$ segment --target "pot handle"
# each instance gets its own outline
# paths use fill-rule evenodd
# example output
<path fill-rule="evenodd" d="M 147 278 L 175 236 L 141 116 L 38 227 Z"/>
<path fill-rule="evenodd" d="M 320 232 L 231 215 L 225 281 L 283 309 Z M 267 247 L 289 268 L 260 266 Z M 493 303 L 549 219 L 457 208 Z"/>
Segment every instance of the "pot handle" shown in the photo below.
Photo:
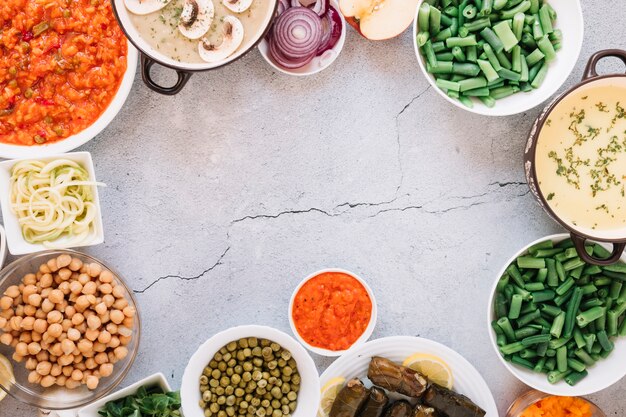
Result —
<path fill-rule="evenodd" d="M 586 66 L 582 80 L 598 76 L 596 69 L 598 62 L 602 59 L 606 57 L 615 57 L 620 59 L 626 66 L 626 51 L 618 49 L 609 49 L 600 51 L 591 56 Z"/>
<path fill-rule="evenodd" d="M 143 81 L 151 90 L 164 95 L 176 95 L 182 90 L 191 77 L 192 73 L 180 70 L 176 70 L 178 77 L 176 84 L 171 87 L 163 87 L 159 85 L 152 79 L 150 74 L 153 65 L 157 62 L 144 54 L 141 54 L 141 72 Z"/>
<path fill-rule="evenodd" d="M 576 234 L 571 233 L 571 237 L 579 257 L 584 261 L 589 264 L 603 266 L 614 264 L 620 259 L 626 247 L 626 242 L 620 243 L 613 243 L 613 250 L 610 256 L 604 259 L 593 256 L 588 254 L 585 248 L 586 239 Z"/>

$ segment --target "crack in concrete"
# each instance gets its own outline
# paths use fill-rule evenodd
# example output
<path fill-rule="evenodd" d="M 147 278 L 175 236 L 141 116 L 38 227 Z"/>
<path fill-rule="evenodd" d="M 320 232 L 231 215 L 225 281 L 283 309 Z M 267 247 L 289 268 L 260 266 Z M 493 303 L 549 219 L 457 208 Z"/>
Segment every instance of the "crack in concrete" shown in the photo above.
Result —
<path fill-rule="evenodd" d="M 222 265 L 222 261 L 230 250 L 230 245 L 225 250 L 220 256 L 217 261 L 208 268 L 203 271 L 198 275 L 190 277 L 185 277 L 178 275 L 168 275 L 160 277 L 153 281 L 148 286 L 141 290 L 133 290 L 133 293 L 138 294 L 143 294 L 145 293 L 156 284 L 161 281 L 166 280 L 173 278 L 184 281 L 191 281 L 200 279 L 220 265 Z"/>
<path fill-rule="evenodd" d="M 271 215 L 266 214 L 250 215 L 235 219 L 230 222 L 231 225 L 247 220 L 266 219 L 275 219 L 280 217 L 284 215 L 293 214 L 301 214 L 315 212 L 323 214 L 330 217 L 336 216 L 324 210 L 313 207 L 308 209 L 300 210 L 287 210 Z"/>
<path fill-rule="evenodd" d="M 392 202 L 398 198 L 400 190 L 403 184 L 404 180 L 404 172 L 402 160 L 402 156 L 401 149 L 402 149 L 401 140 L 399 118 L 415 101 L 430 90 L 432 86 L 429 84 L 427 88 L 422 91 L 412 98 L 396 115 L 394 119 L 395 121 L 396 132 L 397 152 L 398 167 L 400 172 L 400 177 L 398 185 L 395 192 L 395 197 Z"/>

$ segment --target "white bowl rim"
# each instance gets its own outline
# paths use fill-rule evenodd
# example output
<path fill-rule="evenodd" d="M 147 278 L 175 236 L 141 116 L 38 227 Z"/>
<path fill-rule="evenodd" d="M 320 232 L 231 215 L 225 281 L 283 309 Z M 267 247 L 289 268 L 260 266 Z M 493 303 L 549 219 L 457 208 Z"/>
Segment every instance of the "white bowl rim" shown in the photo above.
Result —
<path fill-rule="evenodd" d="M 607 378 L 603 379 L 603 383 L 588 389 L 580 388 L 580 386 L 570 386 L 562 382 L 551 386 L 546 380 L 545 384 L 537 384 L 527 378 L 523 374 L 519 372 L 518 368 L 505 360 L 498 349 L 496 339 L 491 324 L 494 318 L 493 306 L 497 284 L 509 265 L 514 262 L 516 258 L 527 252 L 530 247 L 538 243 L 550 240 L 557 242 L 563 241 L 571 236 L 567 233 L 557 233 L 537 239 L 526 245 L 518 251 L 507 261 L 499 272 L 491 289 L 487 310 L 487 326 L 492 348 L 493 348 L 499 360 L 513 376 L 523 383 L 534 389 L 551 395 L 562 396 L 583 396 L 590 395 L 607 388 L 613 385 L 626 376 L 626 365 L 624 368 L 622 375 L 612 378 Z M 622 260 L 626 260 L 626 254 L 624 254 Z M 602 245 L 606 243 L 597 242 Z"/>
<path fill-rule="evenodd" d="M 269 53 L 269 46 L 265 35 L 261 40 L 257 46 L 260 54 L 268 64 L 276 70 L 284 74 L 297 77 L 304 77 L 314 75 L 328 68 L 337 60 L 343 49 L 347 33 L 347 23 L 339 8 L 337 0 L 330 0 L 331 4 L 337 11 L 342 22 L 342 32 L 336 45 L 330 49 L 334 52 L 334 56 L 324 65 L 312 70 L 299 72 L 302 68 L 298 68 L 294 70 L 286 69 L 274 62 Z M 306 64 L 303 68 L 305 68 L 311 64 Z"/>
<path fill-rule="evenodd" d="M 127 67 L 117 91 L 108 106 L 100 116 L 89 126 L 85 129 L 73 135 L 61 140 L 48 144 L 27 146 L 23 145 L 16 145 L 0 143 L 0 157 L 5 159 L 36 158 L 45 157 L 57 154 L 68 152 L 86 143 L 94 138 L 100 133 L 112 122 L 124 105 L 131 90 L 134 82 L 138 61 L 138 51 L 128 39 L 127 41 Z"/>
<path fill-rule="evenodd" d="M 153 385 L 157 385 L 169 392 L 172 390 L 167 380 L 162 372 L 158 372 L 141 379 L 130 385 L 105 396 L 94 402 L 86 406 L 79 409 L 76 414 L 70 411 L 57 411 L 60 417 L 72 417 L 77 415 L 79 417 L 99 417 L 98 409 L 104 406 L 107 402 L 118 400 L 134 393 L 141 387 Z"/>
<path fill-rule="evenodd" d="M 364 279 L 352 272 L 341 268 L 325 268 L 311 274 L 302 280 L 294 290 L 290 299 L 288 315 L 290 325 L 292 332 L 299 342 L 312 352 L 322 356 L 333 357 L 338 357 L 352 351 L 367 342 L 371 336 L 377 323 L 377 302 L 373 291 Z M 334 351 L 313 346 L 308 343 L 301 337 L 296 328 L 292 315 L 294 301 L 297 294 L 304 284 L 316 277 L 324 273 L 330 273 L 328 272 L 342 273 L 350 276 L 356 279 L 365 289 L 372 303 L 372 309 L 369 324 L 363 333 L 348 350 Z"/>
<path fill-rule="evenodd" d="M 412 42 L 414 51 L 420 68 L 424 76 L 435 91 L 448 102 L 466 111 L 477 114 L 487 116 L 509 116 L 525 112 L 540 105 L 557 93 L 572 73 L 580 57 L 582 49 L 584 34 L 584 17 L 580 0 L 572 0 L 569 6 L 576 8 L 577 14 L 580 20 L 581 24 L 578 29 L 580 32 L 579 42 L 576 46 L 576 58 L 567 66 L 562 78 L 559 82 L 549 86 L 545 83 L 540 87 L 545 91 L 541 94 L 537 94 L 537 98 L 524 106 L 510 106 L 509 110 L 504 109 L 505 106 L 496 104 L 493 108 L 489 108 L 480 102 L 474 101 L 474 108 L 469 108 L 458 101 L 453 99 L 443 92 L 435 83 L 434 77 L 427 71 L 416 40 L 417 35 L 418 17 L 420 5 L 427 0 L 420 0 L 417 6 L 412 30 L 413 36 Z M 557 68 L 552 68 L 553 72 Z"/>
<path fill-rule="evenodd" d="M 301 384 L 301 389 L 299 393 L 297 411 L 302 407 L 301 396 L 306 396 L 306 404 L 310 403 L 316 406 L 320 403 L 320 390 L 319 375 L 315 364 L 311 356 L 300 343 L 287 333 L 272 327 L 261 325 L 242 325 L 229 328 L 213 335 L 202 344 L 198 348 L 191 357 L 184 371 L 180 390 L 183 414 L 187 417 L 199 417 L 203 414 L 197 409 L 192 410 L 188 407 L 198 407 L 198 403 L 188 403 L 194 399 L 190 397 L 190 390 L 197 390 L 198 382 L 190 379 L 192 371 L 197 373 L 197 369 L 192 369 L 192 364 L 200 360 L 208 362 L 211 358 L 222 346 L 239 337 L 252 337 L 263 338 L 275 341 L 275 339 L 280 338 L 288 342 L 290 346 L 280 343 L 282 347 L 287 348 L 292 354 L 296 351 L 302 360 L 297 360 L 298 370 L 303 381 L 306 377 L 313 379 L 307 384 L 313 388 L 310 392 L 303 390 L 305 384 Z M 217 340 L 227 340 L 224 344 L 216 345 Z M 301 417 L 299 412 L 297 417 Z M 247 336 L 238 336 L 242 334 Z"/>

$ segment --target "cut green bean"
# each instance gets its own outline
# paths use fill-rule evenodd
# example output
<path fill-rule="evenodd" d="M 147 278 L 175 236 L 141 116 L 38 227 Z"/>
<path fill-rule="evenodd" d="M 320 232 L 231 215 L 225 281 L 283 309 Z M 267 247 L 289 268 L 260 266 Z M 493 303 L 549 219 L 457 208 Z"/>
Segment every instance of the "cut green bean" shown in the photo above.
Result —
<path fill-rule="evenodd" d="M 480 87 L 482 88 L 478 88 L 469 90 L 463 92 L 464 95 L 470 97 L 488 97 L 490 96 L 490 92 L 489 88 L 485 87 Z"/>
<path fill-rule="evenodd" d="M 582 298 L 582 290 L 580 287 L 576 287 L 568 303 L 565 320 L 563 336 L 566 337 L 570 337 L 573 333 L 576 322 L 575 317 L 579 309 Z M 558 294 L 558 288 L 557 291 Z"/>
<path fill-rule="evenodd" d="M 421 32 L 429 32 L 429 23 L 431 6 L 427 2 L 423 2 L 420 6 L 418 14 L 418 27 Z"/>
<path fill-rule="evenodd" d="M 533 37 L 537 42 L 540 39 L 544 36 L 544 34 L 538 15 L 534 15 L 534 19 L 532 27 Z"/>
<path fill-rule="evenodd" d="M 494 10 L 499 10 L 503 9 L 506 5 L 508 0 L 494 0 L 493 7 Z"/>
<path fill-rule="evenodd" d="M 427 71 L 433 74 L 451 74 L 453 70 L 453 63 L 451 62 L 445 62 L 441 61 L 443 62 L 437 62 L 436 66 L 429 63 L 427 63 Z"/>
<path fill-rule="evenodd" d="M 565 322 L 566 314 L 565 312 L 561 312 L 554 320 L 550 331 L 550 335 L 557 339 L 560 338 L 562 333 Z M 551 340 L 550 339 L 549 337 L 547 341 Z"/>
<path fill-rule="evenodd" d="M 504 50 L 504 45 L 493 30 L 489 27 L 485 27 L 480 33 L 483 39 L 491 46 L 493 50 L 496 54 Z"/>
<path fill-rule="evenodd" d="M 609 352 L 613 350 L 614 346 L 614 345 L 609 339 L 606 331 L 605 330 L 601 330 L 596 334 L 598 342 L 600 343 L 600 345 L 604 351 Z"/>
<path fill-rule="evenodd" d="M 552 21 L 550 14 L 550 10 L 548 5 L 544 4 L 539 10 L 538 14 L 541 26 L 544 34 L 549 34 L 553 32 L 553 28 Z"/>
<path fill-rule="evenodd" d="M 501 99 L 512 95 L 519 91 L 519 87 L 509 86 L 506 86 L 497 88 L 491 90 L 490 96 L 495 99 Z"/>
<path fill-rule="evenodd" d="M 457 61 L 462 62 L 466 61 L 466 56 L 461 47 L 457 46 L 456 46 L 452 48 L 452 54 Z"/>
<path fill-rule="evenodd" d="M 556 349 L 556 354 L 557 368 L 559 372 L 565 372 L 568 370 L 567 355 L 567 348 L 566 346 L 562 346 Z"/>
<path fill-rule="evenodd" d="M 573 353 L 588 367 L 592 366 L 595 364 L 595 360 L 583 349 L 578 349 Z"/>
<path fill-rule="evenodd" d="M 436 54 L 436 58 L 437 62 L 445 61 L 449 61 L 450 62 L 454 61 L 454 57 L 452 53 L 450 52 L 441 52 L 443 53 Z"/>
<path fill-rule="evenodd" d="M 513 18 L 512 29 L 512 30 L 517 40 L 517 41 L 521 41 L 523 33 L 523 29 L 525 24 L 525 14 L 521 12 L 516 14 Z"/>
<path fill-rule="evenodd" d="M 476 77 L 474 78 L 470 78 L 460 81 L 459 80 L 460 87 L 460 91 L 462 92 L 478 88 L 487 87 L 487 80 L 483 77 Z M 521 282 L 522 286 L 525 284 L 518 270 L 518 274 L 513 274 L 509 273 L 510 277 L 517 283 Z"/>
<path fill-rule="evenodd" d="M 513 81 L 520 81 L 521 77 L 519 73 L 514 72 L 505 68 L 503 68 L 498 71 L 498 75 L 502 78 Z M 545 260 L 542 258 L 528 258 L 533 260 L 532 263 L 536 265 L 535 269 L 545 268 Z M 530 268 L 529 266 L 525 268 Z"/>
<path fill-rule="evenodd" d="M 427 63 L 433 67 L 438 66 L 438 61 L 430 40 L 426 41 L 426 42 L 422 48 L 426 56 Z"/>
<path fill-rule="evenodd" d="M 494 107 L 496 103 L 495 99 L 493 98 L 489 95 L 490 96 L 482 97 L 478 97 L 479 100 L 486 106 L 490 108 Z"/>
<path fill-rule="evenodd" d="M 477 32 L 482 30 L 483 29 L 491 26 L 491 22 L 489 18 L 490 17 L 481 17 L 483 18 L 476 19 L 472 21 L 464 23 L 463 28 L 464 28 L 469 32 Z"/>
<path fill-rule="evenodd" d="M 564 379 L 569 386 L 574 386 L 588 375 L 588 371 L 584 370 L 581 372 L 572 372 L 565 376 Z"/>
<path fill-rule="evenodd" d="M 579 327 L 583 328 L 587 326 L 605 314 L 605 309 L 602 307 L 594 307 L 581 313 L 576 316 L 576 320 Z"/>
<path fill-rule="evenodd" d="M 443 30 L 442 30 L 436 35 L 433 37 L 434 41 L 444 41 L 449 38 L 453 36 L 452 30 L 451 28 L 447 28 Z"/>
<path fill-rule="evenodd" d="M 539 88 L 545 79 L 548 69 L 548 63 L 544 61 L 538 72 L 531 82 L 532 87 L 536 89 L 537 88 Z"/>
<path fill-rule="evenodd" d="M 514 341 L 516 340 L 515 333 L 511 324 L 508 318 L 507 317 L 503 317 L 497 320 L 498 327 L 499 326 L 510 341 Z"/>
<path fill-rule="evenodd" d="M 507 355 L 512 355 L 512 354 L 520 352 L 526 348 L 521 342 L 515 342 L 501 347 L 500 350 L 502 354 Z"/>
<path fill-rule="evenodd" d="M 451 37 L 447 39 L 446 40 L 446 46 L 449 48 L 456 46 L 464 47 L 477 45 L 476 35 L 470 35 L 466 37 Z"/>
<path fill-rule="evenodd" d="M 507 21 L 501 21 L 493 26 L 493 30 L 501 42 L 504 47 L 504 50 L 508 52 L 512 50 L 516 46 L 518 42 L 517 38 L 513 32 Z"/>
<path fill-rule="evenodd" d="M 508 315 L 509 319 L 518 319 L 520 316 L 521 307 L 523 302 L 523 299 L 521 295 L 516 294 L 514 295 L 513 295 L 511 303 L 509 309 L 509 313 Z"/>
<path fill-rule="evenodd" d="M 522 316 L 517 319 L 517 324 L 520 326 L 524 326 L 540 318 L 541 313 L 540 310 L 536 310 L 533 312 Z"/>
<path fill-rule="evenodd" d="M 544 54 L 546 62 L 552 62 L 556 57 L 556 53 L 552 44 L 549 39 L 547 35 L 545 35 L 537 41 L 537 45 L 539 50 Z"/>
<path fill-rule="evenodd" d="M 441 79 L 437 79 L 436 81 L 436 85 L 440 88 L 446 91 L 450 90 L 453 91 L 459 92 L 460 88 L 460 86 L 458 82 L 454 82 Z"/>
<path fill-rule="evenodd" d="M 437 8 L 433 6 L 430 6 L 429 21 L 429 31 L 432 36 L 438 34 L 441 29 L 441 11 Z"/>
<path fill-rule="evenodd" d="M 502 67 L 506 69 L 511 70 L 512 68 L 512 64 L 504 50 L 499 52 L 500 53 L 496 53 L 496 56 Z"/>

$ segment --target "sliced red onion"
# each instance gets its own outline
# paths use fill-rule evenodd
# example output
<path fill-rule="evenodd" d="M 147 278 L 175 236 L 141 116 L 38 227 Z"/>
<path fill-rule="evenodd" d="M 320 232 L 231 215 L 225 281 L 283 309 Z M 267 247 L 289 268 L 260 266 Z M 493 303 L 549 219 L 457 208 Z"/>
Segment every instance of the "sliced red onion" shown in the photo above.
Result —
<path fill-rule="evenodd" d="M 320 44 L 322 37 L 322 26 L 320 17 L 309 9 L 305 7 L 294 7 L 287 10 L 279 16 L 275 23 L 273 30 L 271 39 L 275 44 L 275 49 L 280 52 L 282 56 L 293 61 L 299 61 L 316 53 Z"/>
<path fill-rule="evenodd" d="M 285 11 L 291 7 L 289 0 L 278 0 L 277 16 L 279 16 Z"/>
<path fill-rule="evenodd" d="M 343 23 L 338 11 L 333 6 L 329 6 L 327 13 L 322 18 L 323 36 L 317 51 L 317 56 L 321 55 L 326 51 L 333 48 L 337 43 L 341 36 L 343 28 Z"/>
<path fill-rule="evenodd" d="M 310 63 L 315 56 L 315 51 L 309 56 L 295 60 L 287 57 L 283 55 L 281 51 L 277 49 L 274 39 L 276 38 L 272 37 L 269 42 L 269 51 L 272 56 L 277 63 L 281 66 L 287 69 L 295 69 L 300 68 Z"/>
<path fill-rule="evenodd" d="M 330 6 L 330 0 L 291 0 L 292 7 L 296 7 L 300 6 L 309 8 L 315 12 L 319 16 L 324 16 Z"/>

